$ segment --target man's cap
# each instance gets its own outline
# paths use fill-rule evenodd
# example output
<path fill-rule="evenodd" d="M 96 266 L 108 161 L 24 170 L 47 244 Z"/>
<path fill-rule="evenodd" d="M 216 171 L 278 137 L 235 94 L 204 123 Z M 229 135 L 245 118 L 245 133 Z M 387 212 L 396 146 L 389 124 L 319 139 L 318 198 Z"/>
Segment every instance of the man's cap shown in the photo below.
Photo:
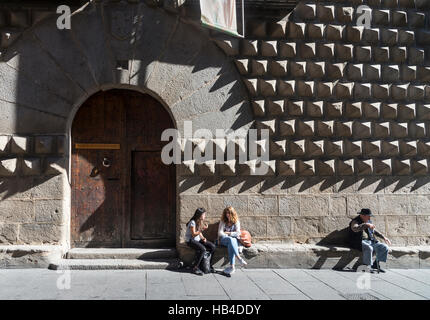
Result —
<path fill-rule="evenodd" d="M 364 208 L 365 209 L 361 209 L 360 214 L 363 215 L 373 216 L 373 215 L 370 209 Z"/>

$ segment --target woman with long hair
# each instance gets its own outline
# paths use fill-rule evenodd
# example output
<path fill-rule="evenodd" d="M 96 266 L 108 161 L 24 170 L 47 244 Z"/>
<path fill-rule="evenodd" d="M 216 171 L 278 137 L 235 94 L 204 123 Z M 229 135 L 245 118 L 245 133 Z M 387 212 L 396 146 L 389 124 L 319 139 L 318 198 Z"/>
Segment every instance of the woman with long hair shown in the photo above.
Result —
<path fill-rule="evenodd" d="M 228 252 L 230 265 L 225 268 L 224 272 L 231 275 L 235 270 L 235 259 L 236 257 L 243 267 L 248 264 L 239 254 L 238 245 L 238 240 L 241 234 L 240 224 L 236 210 L 230 206 L 223 210 L 222 216 L 219 225 L 218 231 L 219 243 L 224 246 L 228 247 Z"/>
<path fill-rule="evenodd" d="M 200 269 L 199 266 L 203 258 L 206 251 L 210 252 L 211 256 L 210 266 L 212 272 L 214 270 L 212 264 L 213 254 L 215 250 L 215 245 L 204 237 L 202 232 L 207 228 L 204 222 L 206 215 L 206 210 L 203 208 L 198 208 L 195 212 L 193 216 L 186 225 L 187 227 L 185 237 L 187 244 L 192 248 L 196 250 L 196 261 L 193 267 L 192 272 L 198 275 L 203 275 L 203 273 Z"/>

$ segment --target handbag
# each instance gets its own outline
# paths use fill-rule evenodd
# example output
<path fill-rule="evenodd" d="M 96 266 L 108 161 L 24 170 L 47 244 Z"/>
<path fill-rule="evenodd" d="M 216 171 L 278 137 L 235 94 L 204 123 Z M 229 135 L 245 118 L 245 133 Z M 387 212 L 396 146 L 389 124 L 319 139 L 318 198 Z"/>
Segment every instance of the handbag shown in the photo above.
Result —
<path fill-rule="evenodd" d="M 240 238 L 239 240 L 242 245 L 247 248 L 251 247 L 251 237 L 250 233 L 246 230 L 241 230 Z"/>
<path fill-rule="evenodd" d="M 207 251 L 205 251 L 203 255 L 203 257 L 200 263 L 200 270 L 206 274 L 210 273 L 210 267 L 211 253 Z"/>

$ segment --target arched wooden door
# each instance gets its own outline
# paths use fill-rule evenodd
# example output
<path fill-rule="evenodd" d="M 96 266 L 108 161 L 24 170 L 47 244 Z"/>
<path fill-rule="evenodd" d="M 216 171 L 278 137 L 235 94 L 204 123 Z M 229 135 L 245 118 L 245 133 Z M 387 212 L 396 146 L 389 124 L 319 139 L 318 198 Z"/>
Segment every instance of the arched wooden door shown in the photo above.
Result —
<path fill-rule="evenodd" d="M 112 90 L 98 93 L 89 98 L 78 111 L 72 124 L 72 164 L 71 242 L 72 247 L 137 247 L 174 245 L 175 241 L 176 186 L 174 165 L 164 165 L 161 160 L 161 150 L 166 142 L 161 142 L 161 134 L 165 129 L 174 128 L 170 115 L 159 102 L 150 96 L 127 90 Z"/>

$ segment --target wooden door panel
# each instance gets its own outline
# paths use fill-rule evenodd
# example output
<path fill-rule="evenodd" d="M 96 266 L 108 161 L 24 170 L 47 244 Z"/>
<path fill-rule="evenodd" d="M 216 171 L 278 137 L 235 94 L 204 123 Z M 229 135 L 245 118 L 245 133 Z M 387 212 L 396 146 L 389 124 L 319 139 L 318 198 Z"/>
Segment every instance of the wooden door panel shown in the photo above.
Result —
<path fill-rule="evenodd" d="M 172 222 L 171 184 L 173 183 L 171 175 L 171 168 L 161 162 L 161 151 L 153 152 L 133 152 L 132 171 L 133 182 L 132 185 L 132 208 L 131 231 L 132 239 L 159 238 L 171 238 Z"/>

